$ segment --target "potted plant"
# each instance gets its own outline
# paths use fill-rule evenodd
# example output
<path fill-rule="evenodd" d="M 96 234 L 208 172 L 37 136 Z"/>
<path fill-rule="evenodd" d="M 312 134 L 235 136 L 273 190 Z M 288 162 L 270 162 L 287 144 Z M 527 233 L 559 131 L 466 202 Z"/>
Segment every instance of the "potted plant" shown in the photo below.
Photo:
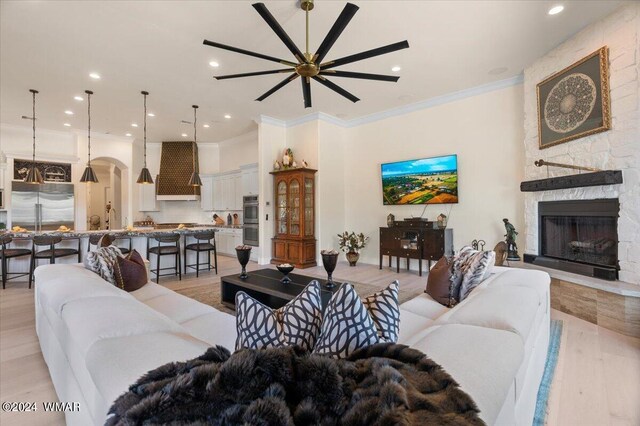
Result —
<path fill-rule="evenodd" d="M 350 266 L 355 266 L 359 258 L 359 250 L 364 249 L 369 238 L 370 237 L 365 237 L 363 233 L 356 234 L 355 232 L 351 232 L 345 231 L 344 233 L 338 234 L 339 240 L 339 245 L 341 250 L 346 253 L 347 260 L 349 261 Z"/>

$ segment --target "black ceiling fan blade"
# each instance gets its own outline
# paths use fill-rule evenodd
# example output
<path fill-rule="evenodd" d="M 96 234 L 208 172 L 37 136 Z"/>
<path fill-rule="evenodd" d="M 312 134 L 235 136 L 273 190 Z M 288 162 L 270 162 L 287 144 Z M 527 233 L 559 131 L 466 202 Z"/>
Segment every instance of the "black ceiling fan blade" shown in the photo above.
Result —
<path fill-rule="evenodd" d="M 317 81 L 327 87 L 355 103 L 361 100 L 349 92 L 330 81 L 322 76 L 318 75 L 313 77 Z"/>
<path fill-rule="evenodd" d="M 269 11 L 266 6 L 262 3 L 256 3 L 252 5 L 254 8 L 261 16 L 291 52 L 296 58 L 300 62 L 304 62 L 305 58 L 303 54 L 288 35 Z"/>
<path fill-rule="evenodd" d="M 289 72 L 293 72 L 295 70 L 292 68 L 288 68 L 284 69 L 274 70 L 254 72 L 228 75 L 220 76 L 214 76 L 215 79 L 220 80 L 237 78 L 255 76 L 273 74 Z"/>
<path fill-rule="evenodd" d="M 393 82 L 397 82 L 400 77 L 399 76 L 395 76 L 376 74 L 365 73 L 334 70 L 321 70 L 319 74 L 330 76 L 350 78 L 362 79 L 384 81 Z"/>
<path fill-rule="evenodd" d="M 234 52 L 267 60 L 275 62 L 286 65 L 294 66 L 298 65 L 296 63 L 282 59 L 250 51 L 215 42 L 204 39 L 203 44 L 206 45 Z"/>
<path fill-rule="evenodd" d="M 331 28 L 322 42 L 313 58 L 313 62 L 318 63 L 322 61 L 333 45 L 337 40 L 357 11 L 358 11 L 359 7 L 348 2 L 339 16 Z"/>
<path fill-rule="evenodd" d="M 256 101 L 262 101 L 289 83 L 294 80 L 298 77 L 298 74 L 292 74 L 292 75 L 286 78 L 278 84 L 258 98 L 257 97 Z"/>
<path fill-rule="evenodd" d="M 363 52 L 341 58 L 321 64 L 321 69 L 328 69 L 339 66 L 358 61 L 404 49 L 409 47 L 407 40 L 400 42 L 381 47 Z"/>
<path fill-rule="evenodd" d="M 302 88 L 305 108 L 308 108 L 312 106 L 311 97 L 311 86 L 309 77 L 302 77 L 301 80 L 302 84 Z"/>

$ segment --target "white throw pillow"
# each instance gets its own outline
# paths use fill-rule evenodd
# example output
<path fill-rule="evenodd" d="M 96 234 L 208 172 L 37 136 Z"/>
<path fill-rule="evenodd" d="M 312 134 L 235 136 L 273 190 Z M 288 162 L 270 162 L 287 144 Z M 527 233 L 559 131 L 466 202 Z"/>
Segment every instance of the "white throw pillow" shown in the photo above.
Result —
<path fill-rule="evenodd" d="M 120 250 L 116 245 L 111 245 L 106 247 L 100 247 L 93 251 L 88 252 L 85 257 L 84 262 L 85 268 L 94 272 L 102 278 L 115 286 L 114 265 L 118 256 L 123 256 Z"/>

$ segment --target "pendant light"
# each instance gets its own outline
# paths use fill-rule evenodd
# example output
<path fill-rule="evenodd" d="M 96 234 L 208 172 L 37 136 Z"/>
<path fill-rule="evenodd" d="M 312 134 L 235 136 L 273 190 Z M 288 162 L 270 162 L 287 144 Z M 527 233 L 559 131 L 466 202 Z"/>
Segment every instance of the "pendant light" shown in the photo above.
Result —
<path fill-rule="evenodd" d="M 90 99 L 93 92 L 89 90 L 84 90 L 87 95 L 88 109 L 88 160 L 87 165 L 81 178 L 79 182 L 86 183 L 98 183 L 97 177 L 91 166 L 91 104 Z"/>
<path fill-rule="evenodd" d="M 35 98 L 38 91 L 33 89 L 28 90 L 32 93 L 32 103 L 33 143 L 32 163 L 24 180 L 26 183 L 37 184 L 42 184 L 44 181 L 42 176 L 39 170 L 36 165 L 35 159 L 36 143 L 36 127 L 35 102 Z"/>
<path fill-rule="evenodd" d="M 189 181 L 189 185 L 196 187 L 202 186 L 202 182 L 196 169 L 196 161 L 197 139 L 197 111 L 198 105 L 192 105 L 194 112 L 194 144 L 192 152 L 193 166 L 193 172 Z"/>
<path fill-rule="evenodd" d="M 146 127 L 147 111 L 146 98 L 149 92 L 145 91 L 140 92 L 144 97 L 144 118 L 143 133 L 144 161 L 144 165 L 137 180 L 137 184 L 153 184 L 153 180 L 151 175 L 147 167 L 147 158 L 146 135 Z"/>

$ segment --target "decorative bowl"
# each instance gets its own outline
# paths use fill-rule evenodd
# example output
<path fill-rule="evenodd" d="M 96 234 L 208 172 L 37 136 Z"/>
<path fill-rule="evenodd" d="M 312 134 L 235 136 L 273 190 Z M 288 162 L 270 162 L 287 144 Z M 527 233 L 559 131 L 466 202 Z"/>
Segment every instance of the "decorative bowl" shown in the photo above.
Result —
<path fill-rule="evenodd" d="M 280 264 L 282 265 L 277 265 L 276 267 L 284 276 L 282 280 L 280 281 L 283 283 L 287 283 L 291 282 L 291 280 L 288 276 L 288 274 L 292 272 L 295 269 L 293 265 L 287 264 Z"/>

